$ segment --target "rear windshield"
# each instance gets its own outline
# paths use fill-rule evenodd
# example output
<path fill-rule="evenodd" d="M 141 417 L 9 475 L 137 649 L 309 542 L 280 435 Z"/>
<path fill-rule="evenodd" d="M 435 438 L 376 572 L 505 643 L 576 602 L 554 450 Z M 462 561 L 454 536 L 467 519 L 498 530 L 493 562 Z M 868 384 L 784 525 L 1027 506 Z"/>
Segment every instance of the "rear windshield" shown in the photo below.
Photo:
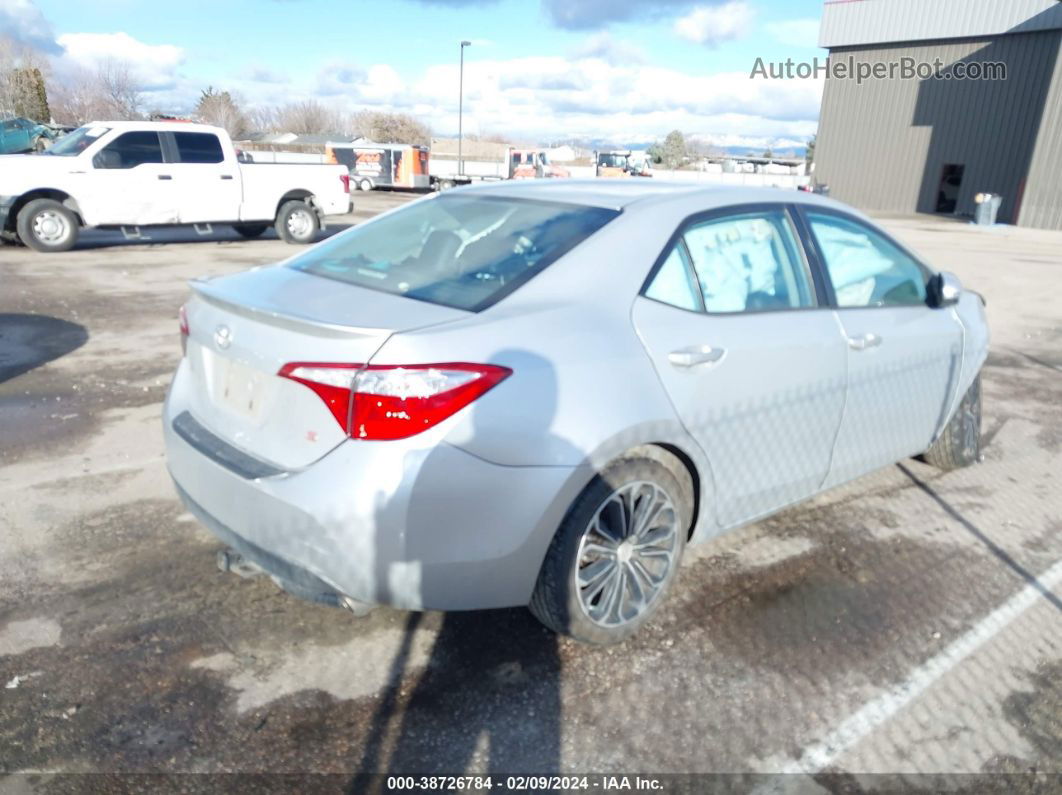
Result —
<path fill-rule="evenodd" d="M 308 273 L 380 291 L 465 310 L 480 311 L 502 299 L 620 214 L 614 210 L 557 203 L 495 197 L 446 195 L 418 202 L 330 239 L 290 262 L 289 266 Z"/>

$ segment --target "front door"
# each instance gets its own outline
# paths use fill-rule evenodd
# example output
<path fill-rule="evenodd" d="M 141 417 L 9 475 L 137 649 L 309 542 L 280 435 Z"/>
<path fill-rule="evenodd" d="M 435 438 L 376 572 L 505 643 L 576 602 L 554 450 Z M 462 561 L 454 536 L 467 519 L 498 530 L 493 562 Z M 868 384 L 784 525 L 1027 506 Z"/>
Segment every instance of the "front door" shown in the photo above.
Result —
<path fill-rule="evenodd" d="M 170 164 L 165 163 L 158 133 L 153 131 L 130 131 L 119 135 L 93 156 L 91 172 L 82 176 L 87 179 L 84 191 L 79 191 L 77 197 L 86 222 L 92 225 L 132 226 L 177 223 L 177 202 L 174 192 L 173 172 Z"/>
<path fill-rule="evenodd" d="M 851 216 L 818 210 L 806 212 L 807 223 L 836 297 L 837 312 L 848 346 L 848 392 L 845 412 L 826 485 L 835 485 L 925 451 L 945 422 L 961 370 L 963 341 L 961 327 L 950 309 L 933 309 L 926 304 L 926 283 L 931 273 L 913 257 L 879 230 Z"/>
<path fill-rule="evenodd" d="M 717 521 L 723 528 L 743 523 L 810 496 L 819 489 L 828 471 L 832 446 L 841 420 L 846 390 L 846 345 L 832 310 L 821 305 L 788 213 L 778 206 L 713 216 L 689 223 L 661 263 L 645 294 L 635 301 L 633 322 L 681 419 L 710 461 L 715 486 Z"/>

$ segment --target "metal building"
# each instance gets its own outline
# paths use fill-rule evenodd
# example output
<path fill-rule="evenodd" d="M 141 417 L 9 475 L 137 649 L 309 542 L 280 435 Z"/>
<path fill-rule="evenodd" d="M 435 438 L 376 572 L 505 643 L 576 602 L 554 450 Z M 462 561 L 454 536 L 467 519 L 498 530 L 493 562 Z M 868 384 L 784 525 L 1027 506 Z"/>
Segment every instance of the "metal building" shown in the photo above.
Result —
<path fill-rule="evenodd" d="M 886 78 L 827 77 L 815 155 L 815 180 L 830 187 L 831 196 L 864 209 L 896 213 L 933 212 L 973 214 L 976 194 L 987 192 L 1002 195 L 1000 222 L 1062 230 L 1062 2 L 1054 0 L 826 0 L 819 44 L 829 49 L 831 65 L 842 63 L 866 71 L 876 68 Z M 931 77 L 902 78 L 902 66 L 940 62 L 944 66 Z M 957 79 L 978 72 L 997 79 Z"/>

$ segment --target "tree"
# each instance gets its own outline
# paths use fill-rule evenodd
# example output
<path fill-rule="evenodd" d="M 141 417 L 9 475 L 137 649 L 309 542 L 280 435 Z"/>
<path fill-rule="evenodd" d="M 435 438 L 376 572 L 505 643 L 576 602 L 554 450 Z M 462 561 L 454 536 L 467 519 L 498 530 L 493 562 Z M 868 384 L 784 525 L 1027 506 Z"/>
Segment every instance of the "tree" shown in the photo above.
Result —
<path fill-rule="evenodd" d="M 311 99 L 289 104 L 276 110 L 274 123 L 277 131 L 288 132 L 296 134 L 318 134 L 341 133 L 345 125 L 339 113 L 315 100 Z"/>
<path fill-rule="evenodd" d="M 770 159 L 774 157 L 774 154 L 770 146 L 768 146 L 763 153 L 762 157 L 765 158 Z"/>
<path fill-rule="evenodd" d="M 9 36 L 0 34 L 0 115 L 22 116 L 40 122 L 49 122 L 51 117 L 45 84 L 48 74 L 48 63 L 40 54 Z"/>
<path fill-rule="evenodd" d="M 809 168 L 814 163 L 816 140 L 817 142 L 817 132 L 808 140 L 806 147 L 806 153 L 805 157 L 806 163 Z"/>
<path fill-rule="evenodd" d="M 660 164 L 663 162 L 664 154 L 663 146 L 659 142 L 655 141 L 647 147 L 647 154 L 654 164 Z"/>
<path fill-rule="evenodd" d="M 400 143 L 420 145 L 430 145 L 431 131 L 426 125 L 408 114 L 367 111 L 360 111 L 354 114 L 351 125 L 355 135 L 383 143 Z"/>
<path fill-rule="evenodd" d="M 665 138 L 662 149 L 662 161 L 665 167 L 672 170 L 677 168 L 684 162 L 686 155 L 686 143 L 685 138 L 681 131 L 677 130 L 673 130 Z"/>
<path fill-rule="evenodd" d="M 80 125 L 90 121 L 108 121 L 135 120 L 143 118 L 142 109 L 143 99 L 137 80 L 128 63 L 112 59 L 99 63 L 94 70 L 81 69 L 68 74 L 63 81 L 53 86 L 52 111 L 56 120 L 61 123 Z"/>
<path fill-rule="evenodd" d="M 248 132 L 249 122 L 241 107 L 240 97 L 231 94 L 227 91 L 218 91 L 211 86 L 202 92 L 197 104 L 195 112 L 196 117 L 206 123 L 224 128 L 229 134 L 234 139 Z"/>

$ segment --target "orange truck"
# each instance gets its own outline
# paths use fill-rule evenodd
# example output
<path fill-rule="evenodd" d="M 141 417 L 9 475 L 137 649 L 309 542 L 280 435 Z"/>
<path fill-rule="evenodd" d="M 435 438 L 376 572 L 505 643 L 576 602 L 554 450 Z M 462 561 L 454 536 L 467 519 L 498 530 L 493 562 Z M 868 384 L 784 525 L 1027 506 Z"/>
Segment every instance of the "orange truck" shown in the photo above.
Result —
<path fill-rule="evenodd" d="M 429 189 L 432 181 L 429 175 L 429 147 L 406 144 L 352 143 L 327 143 L 326 148 L 326 162 L 348 166 L 351 186 L 367 191 L 378 187 L 408 189 Z"/>

